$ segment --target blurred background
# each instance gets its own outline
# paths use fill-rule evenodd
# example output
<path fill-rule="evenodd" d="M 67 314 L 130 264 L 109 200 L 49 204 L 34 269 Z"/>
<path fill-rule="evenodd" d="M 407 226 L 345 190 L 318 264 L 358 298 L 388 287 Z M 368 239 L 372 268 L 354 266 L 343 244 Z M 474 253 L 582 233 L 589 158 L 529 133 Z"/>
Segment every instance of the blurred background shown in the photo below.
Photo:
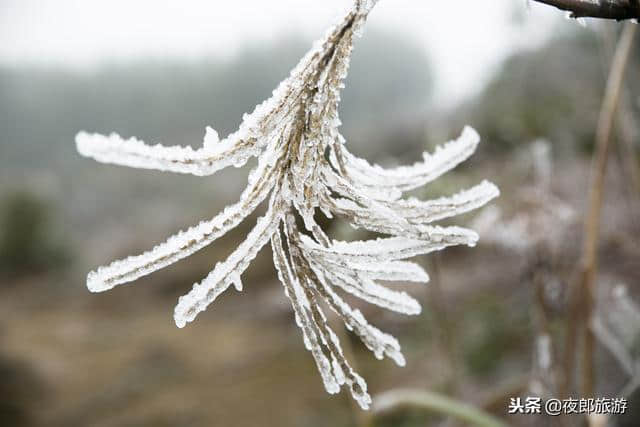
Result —
<path fill-rule="evenodd" d="M 238 198 L 250 167 L 224 171 L 206 179 L 108 166 L 78 156 L 73 137 L 80 130 L 136 136 L 149 142 L 199 146 L 208 124 L 224 135 L 236 129 L 244 112 L 265 99 L 345 5 L 342 0 L 136 1 L 64 1 L 0 0 L 0 425 L 15 426 L 353 426 L 368 422 L 377 426 L 458 425 L 438 415 L 419 409 L 396 411 L 367 421 L 346 395 L 327 396 L 274 273 L 269 248 L 265 248 L 244 276 L 245 292 L 227 292 L 189 327 L 178 331 L 171 317 L 176 300 L 232 250 L 251 226 L 254 217 L 205 250 L 169 268 L 104 294 L 90 294 L 85 287 L 86 272 L 114 259 L 144 251 L 176 231 L 211 216 Z M 479 230 L 482 244 L 475 248 L 455 248 L 419 260 L 433 276 L 430 285 L 406 288 L 425 305 L 422 316 L 407 318 L 354 302 L 377 326 L 399 338 L 408 362 L 405 369 L 375 358 L 354 338 L 352 342 L 353 361 L 375 395 L 400 387 L 437 391 L 504 417 L 510 396 L 555 395 L 563 378 L 561 362 L 566 351 L 567 286 L 578 264 L 594 134 L 608 70 L 620 25 L 590 21 L 585 28 L 552 9 L 513 1 L 426 2 L 383 0 L 374 11 L 362 39 L 357 43 L 341 106 L 342 129 L 352 152 L 385 165 L 413 162 L 421 152 L 459 134 L 465 123 L 474 126 L 484 139 L 473 158 L 416 195 L 424 198 L 447 194 L 486 178 L 498 184 L 503 194 L 491 207 L 455 220 Z M 640 359 L 640 312 L 637 308 L 640 250 L 640 199 L 637 150 L 640 113 L 640 50 L 635 48 L 628 72 L 606 186 L 600 247 L 597 317 L 597 396 L 628 396 L 631 405 L 625 416 L 609 419 L 610 425 L 639 426 L 640 401 L 633 398 Z M 512 425 L 545 425 L 547 418 L 505 417 Z M 353 238 L 355 231 L 328 223 L 338 237 Z"/>

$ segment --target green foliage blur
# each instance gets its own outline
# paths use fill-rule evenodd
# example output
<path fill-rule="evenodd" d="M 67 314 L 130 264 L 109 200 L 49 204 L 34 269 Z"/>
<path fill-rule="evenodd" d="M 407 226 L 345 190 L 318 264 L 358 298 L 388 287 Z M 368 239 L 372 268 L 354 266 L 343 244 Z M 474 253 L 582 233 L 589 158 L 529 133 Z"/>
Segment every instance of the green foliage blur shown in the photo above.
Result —
<path fill-rule="evenodd" d="M 48 203 L 34 195 L 27 192 L 15 192 L 5 198 L 0 206 L 0 272 L 12 276 L 38 273 L 65 265 L 70 260 L 66 249 L 54 242 L 51 235 L 52 219 L 51 208 Z"/>
<path fill-rule="evenodd" d="M 0 69 L 0 145 L 3 154 L 0 158 L 0 166 L 27 168 L 57 167 L 59 173 L 72 163 L 74 175 L 85 162 L 76 155 L 73 140 L 79 130 L 107 133 L 117 132 L 126 137 L 136 136 L 150 142 L 161 142 L 168 145 L 200 144 L 206 126 L 213 126 L 223 137 L 236 129 L 244 113 L 252 111 L 255 105 L 270 96 L 271 92 L 296 64 L 309 47 L 309 43 L 291 36 L 273 44 L 252 46 L 228 61 L 203 60 L 191 63 L 147 60 L 131 64 L 106 66 L 93 72 L 30 68 Z M 344 91 L 341 115 L 345 127 L 352 130 L 366 126 L 379 117 L 385 122 L 414 111 L 426 112 L 432 84 L 430 66 L 423 49 L 398 36 L 372 31 L 359 43 L 353 58 L 348 84 Z M 387 58 L 382 68 L 378 61 L 383 57 Z M 377 147 L 383 147 L 383 141 L 377 141 Z"/>

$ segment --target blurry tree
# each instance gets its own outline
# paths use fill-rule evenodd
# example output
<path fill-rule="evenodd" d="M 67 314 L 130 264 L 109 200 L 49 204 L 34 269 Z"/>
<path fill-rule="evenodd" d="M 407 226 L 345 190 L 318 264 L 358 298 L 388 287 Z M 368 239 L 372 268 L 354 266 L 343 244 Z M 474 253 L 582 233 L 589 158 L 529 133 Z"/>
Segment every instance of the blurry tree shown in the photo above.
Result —
<path fill-rule="evenodd" d="M 79 128 L 101 133 L 115 131 L 123 135 L 138 135 L 146 140 L 171 144 L 200 143 L 204 127 L 211 124 L 224 136 L 236 128 L 243 113 L 250 111 L 257 100 L 266 98 L 278 82 L 287 75 L 308 46 L 308 41 L 292 36 L 270 45 L 252 45 L 227 62 L 210 59 L 190 63 L 150 61 L 100 68 L 96 73 L 60 71 L 48 69 L 10 68 L 0 69 L 0 146 L 3 154 L 0 158 L 0 166 L 22 168 L 56 168 L 58 173 L 76 159 L 70 142 Z M 410 112 L 426 112 L 432 83 L 429 64 L 423 49 L 399 36 L 371 31 L 358 41 L 350 72 L 352 82 L 344 92 L 340 113 L 345 124 L 345 133 L 374 123 L 387 127 L 392 120 Z M 371 140 L 362 140 L 360 146 L 373 149 Z M 384 143 L 380 137 L 377 146 L 382 147 Z M 380 66 L 382 56 L 386 65 Z M 75 176 L 79 169 L 73 168 Z"/>
<path fill-rule="evenodd" d="M 0 354 L 0 388 L 0 422 L 4 426 L 20 427 L 25 426 L 34 426 L 36 421 L 33 413 L 35 408 L 34 401 L 40 399 L 46 392 L 46 387 L 42 380 L 27 363 L 10 358 L 3 354 Z"/>
<path fill-rule="evenodd" d="M 507 60 L 503 66 L 486 88 L 466 109 L 459 121 L 473 123 L 485 138 L 487 145 L 497 151 L 513 148 L 521 143 L 543 137 L 566 149 L 592 150 L 595 132 L 594 125 L 597 121 L 606 77 L 597 33 L 586 30 L 564 32 L 536 51 L 520 51 Z M 640 92 L 640 85 L 632 80 L 628 88 L 630 98 L 636 100 Z M 629 75 L 636 75 L 640 67 L 640 52 L 635 52 L 635 62 L 630 65 Z M 638 103 L 631 106 L 636 113 L 640 112 Z M 553 150 L 557 153 L 563 150 Z"/>
<path fill-rule="evenodd" d="M 497 151 L 515 147 L 522 142 L 544 137 L 556 142 L 569 142 L 581 145 L 592 144 L 594 129 L 593 124 L 597 119 L 604 82 L 597 51 L 597 39 L 591 32 L 582 32 L 577 34 L 566 35 L 533 52 L 522 51 L 507 60 L 500 71 L 470 108 L 470 122 L 476 124 L 490 145 Z"/>
<path fill-rule="evenodd" d="M 7 197 L 3 204 L 0 213 L 0 271 L 10 275 L 28 274 L 42 271 L 54 267 L 58 267 L 68 260 L 66 251 L 61 247 L 54 246 L 50 233 L 50 208 L 47 203 L 31 194 L 23 192 L 17 192 Z"/>

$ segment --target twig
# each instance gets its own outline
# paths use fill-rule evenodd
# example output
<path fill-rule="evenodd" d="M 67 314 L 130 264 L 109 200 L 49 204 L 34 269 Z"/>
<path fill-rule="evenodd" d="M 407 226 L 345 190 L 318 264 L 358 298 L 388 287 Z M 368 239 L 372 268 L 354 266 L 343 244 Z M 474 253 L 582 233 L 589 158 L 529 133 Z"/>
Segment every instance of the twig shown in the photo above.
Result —
<path fill-rule="evenodd" d="M 585 234 L 581 267 L 582 289 L 585 299 L 584 324 L 587 325 L 592 315 L 594 303 L 598 263 L 597 250 L 599 234 L 604 182 L 611 143 L 611 135 L 625 73 L 630 54 L 637 25 L 627 24 L 619 41 L 611 66 L 596 133 L 596 150 L 592 164 L 588 215 L 585 221 Z M 595 341 L 593 333 L 590 328 L 585 326 L 584 331 L 584 358 L 582 378 L 583 396 L 588 397 L 593 395 L 594 383 L 594 349 Z"/>
<path fill-rule="evenodd" d="M 534 300 L 532 306 L 532 317 L 535 330 L 535 336 L 536 342 L 534 347 L 535 355 L 534 359 L 537 366 L 534 366 L 534 374 L 546 390 L 544 392 L 554 395 L 557 391 L 557 384 L 555 384 L 555 376 L 551 375 L 553 370 L 553 364 L 556 359 L 553 350 L 555 346 L 552 340 L 553 336 L 547 312 L 545 293 L 546 287 L 546 279 L 550 270 L 550 265 L 544 261 L 551 258 L 548 248 L 541 246 L 536 249 L 534 265 L 531 281 L 533 286 L 534 294 Z M 548 337 L 550 341 L 549 348 L 549 366 L 544 366 L 541 359 L 539 340 L 543 337 Z"/>
<path fill-rule="evenodd" d="M 355 355 L 354 349 L 351 343 L 349 334 L 347 333 L 341 320 L 335 313 L 330 313 L 328 317 L 328 321 L 331 327 L 338 337 L 345 357 L 350 361 L 351 366 L 354 370 L 358 370 L 358 364 Z M 358 405 L 353 399 L 349 399 L 346 394 L 344 400 L 348 402 L 349 407 L 351 411 L 352 421 L 354 425 L 361 425 L 365 420 L 363 412 Z"/>
<path fill-rule="evenodd" d="M 418 408 L 439 413 L 443 415 L 448 415 L 472 425 L 482 427 L 505 427 L 506 425 L 502 421 L 495 417 L 474 406 L 458 401 L 436 393 L 419 390 L 405 389 L 399 389 L 386 392 L 380 395 L 376 396 L 369 420 L 365 426 L 373 426 L 376 418 L 381 415 L 394 412 L 407 407 L 414 408 Z"/>
<path fill-rule="evenodd" d="M 619 21 L 640 18 L 640 2 L 637 0 L 601 0 L 597 1 L 583 0 L 533 0 L 541 3 L 546 4 L 571 13 L 571 16 L 575 18 L 588 17 L 615 20 Z"/>

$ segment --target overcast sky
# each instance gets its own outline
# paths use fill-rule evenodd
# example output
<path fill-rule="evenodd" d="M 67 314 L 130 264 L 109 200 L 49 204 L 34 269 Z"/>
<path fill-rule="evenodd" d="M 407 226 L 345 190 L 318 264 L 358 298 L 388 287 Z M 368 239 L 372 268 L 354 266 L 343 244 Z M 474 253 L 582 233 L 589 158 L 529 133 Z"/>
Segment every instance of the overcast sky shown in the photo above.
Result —
<path fill-rule="evenodd" d="M 294 31 L 310 39 L 318 37 L 350 0 L 44 0 L 0 0 L 0 62 L 6 64 L 32 63 L 86 69 L 103 64 L 147 57 L 163 58 L 172 57 L 195 59 L 205 56 L 229 56 L 253 41 L 268 41 Z M 454 1 L 416 0 L 381 0 L 371 16 L 369 25 L 407 35 L 422 45 L 432 61 L 436 75 L 436 92 L 439 100 L 448 101 L 477 90 L 495 67 L 512 50 L 541 43 L 551 32 L 552 23 L 560 14 L 549 8 L 535 6 L 527 13 L 524 0 L 466 0 Z M 513 19 L 518 13 L 525 17 L 518 26 Z"/>

